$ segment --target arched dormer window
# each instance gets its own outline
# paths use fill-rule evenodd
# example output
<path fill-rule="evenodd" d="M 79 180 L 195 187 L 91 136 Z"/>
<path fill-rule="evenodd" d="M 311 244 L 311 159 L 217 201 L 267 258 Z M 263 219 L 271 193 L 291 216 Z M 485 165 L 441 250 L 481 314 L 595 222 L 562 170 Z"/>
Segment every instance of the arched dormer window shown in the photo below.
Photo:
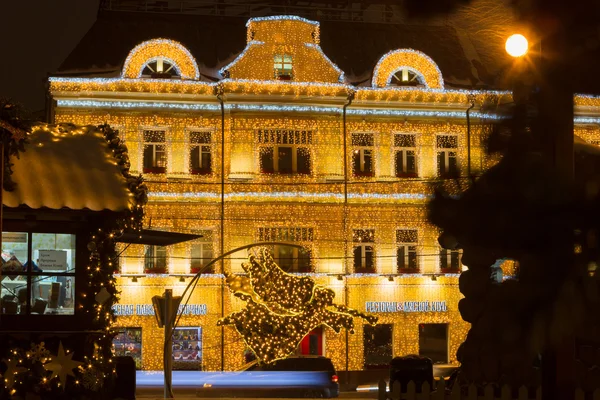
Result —
<path fill-rule="evenodd" d="M 400 49 L 389 52 L 380 59 L 375 68 L 373 75 L 372 86 L 382 88 L 388 86 L 413 86 L 422 85 L 429 89 L 444 89 L 444 81 L 440 70 L 436 63 L 428 56 L 420 51 L 409 49 Z"/>
<path fill-rule="evenodd" d="M 177 67 L 173 62 L 163 57 L 160 56 L 155 58 L 148 61 L 145 65 L 142 71 L 142 77 L 161 78 L 165 79 L 174 78 L 180 78 L 180 74 Z"/>
<path fill-rule="evenodd" d="M 401 68 L 392 75 L 388 84 L 388 86 L 407 86 L 411 87 L 424 86 L 423 80 L 421 75 L 413 71 L 408 68 Z"/>
<path fill-rule="evenodd" d="M 161 78 L 174 78 L 198 80 L 200 76 L 198 67 L 196 62 L 191 54 L 184 46 L 177 42 L 169 39 L 153 39 L 142 43 L 132 49 L 125 61 L 122 72 L 122 77 L 131 79 L 135 79 L 144 77 Z"/>

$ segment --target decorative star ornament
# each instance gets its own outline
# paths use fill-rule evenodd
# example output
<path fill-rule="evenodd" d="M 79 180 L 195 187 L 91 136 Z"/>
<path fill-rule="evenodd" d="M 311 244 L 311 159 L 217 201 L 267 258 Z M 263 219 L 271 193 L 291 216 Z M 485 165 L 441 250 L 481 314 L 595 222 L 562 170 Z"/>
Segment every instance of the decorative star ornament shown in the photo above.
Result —
<path fill-rule="evenodd" d="M 15 358 L 7 360 L 5 359 L 1 360 L 6 364 L 7 368 L 4 374 L 4 381 L 5 385 L 9 390 L 13 387 L 15 380 L 16 374 L 28 371 L 26 367 L 18 366 L 18 360 Z"/>
<path fill-rule="evenodd" d="M 61 341 L 59 344 L 58 354 L 56 356 L 52 356 L 50 361 L 44 365 L 45 370 L 52 371 L 51 379 L 55 378 L 53 377 L 58 377 L 60 381 L 63 388 L 64 389 L 66 383 L 67 375 L 75 376 L 73 373 L 73 369 L 76 369 L 78 366 L 84 364 L 81 362 L 71 360 L 74 353 L 66 354 Z"/>

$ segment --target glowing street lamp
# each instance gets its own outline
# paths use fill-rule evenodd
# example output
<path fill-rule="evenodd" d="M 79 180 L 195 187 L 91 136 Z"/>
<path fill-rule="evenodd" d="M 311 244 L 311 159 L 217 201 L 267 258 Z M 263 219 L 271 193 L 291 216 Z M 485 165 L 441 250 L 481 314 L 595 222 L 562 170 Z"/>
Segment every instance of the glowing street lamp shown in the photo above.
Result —
<path fill-rule="evenodd" d="M 524 56 L 528 51 L 528 41 L 523 35 L 519 34 L 512 34 L 506 41 L 505 48 L 508 54 L 513 57 L 518 58 Z"/>

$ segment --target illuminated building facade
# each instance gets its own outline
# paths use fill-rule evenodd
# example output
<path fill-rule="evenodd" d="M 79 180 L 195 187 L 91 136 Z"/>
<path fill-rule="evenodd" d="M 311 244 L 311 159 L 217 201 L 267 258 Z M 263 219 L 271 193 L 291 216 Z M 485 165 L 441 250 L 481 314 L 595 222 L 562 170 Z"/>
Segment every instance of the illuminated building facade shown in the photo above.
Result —
<path fill-rule="evenodd" d="M 449 89 L 436 62 L 423 52 L 410 49 L 389 49 L 374 66 L 371 80 L 360 86 L 348 84 L 343 71 L 321 50 L 319 23 L 292 16 L 253 18 L 247 22 L 246 48 L 233 60 L 223 64 L 216 82 L 205 79 L 195 58 L 181 43 L 167 39 L 150 39 L 132 48 L 117 77 L 52 77 L 49 84 L 55 121 L 83 124 L 108 123 L 119 130 L 129 149 L 132 170 L 144 175 L 150 190 L 145 222 L 150 228 L 199 234 L 204 238 L 171 247 L 132 245 L 123 251 L 117 283 L 121 291 L 120 303 L 115 309 L 122 332 L 116 337 L 118 350 L 136 357 L 140 368 L 152 370 L 162 369 L 162 334 L 152 314 L 151 297 L 170 287 L 180 294 L 193 274 L 201 271 L 202 277 L 182 315 L 175 339 L 175 369 L 234 370 L 245 364 L 245 346 L 233 329 L 217 327 L 216 320 L 242 305 L 225 288 L 222 271 L 240 272 L 247 253 L 241 252 L 210 269 L 203 268 L 209 260 L 226 251 L 258 241 L 280 241 L 303 245 L 304 251 L 282 245 L 273 248 L 275 258 L 286 271 L 309 275 L 336 291 L 336 302 L 380 316 L 377 328 L 358 326 L 355 334 L 337 334 L 327 329 L 313 332 L 300 344 L 298 352 L 330 356 L 338 370 L 364 370 L 386 364 L 393 355 L 424 354 L 438 362 L 456 364 L 456 351 L 470 329 L 458 312 L 460 252 L 440 249 L 437 230 L 426 222 L 426 204 L 439 182 L 458 192 L 457 183 L 467 184 L 469 174 L 477 175 L 496 162 L 484 153 L 482 144 L 491 123 L 498 119 L 497 106 L 512 101 L 509 91 Z M 513 274 L 511 265 L 502 264 L 504 277 Z M 577 101 L 595 104 L 596 99 L 580 97 Z"/>

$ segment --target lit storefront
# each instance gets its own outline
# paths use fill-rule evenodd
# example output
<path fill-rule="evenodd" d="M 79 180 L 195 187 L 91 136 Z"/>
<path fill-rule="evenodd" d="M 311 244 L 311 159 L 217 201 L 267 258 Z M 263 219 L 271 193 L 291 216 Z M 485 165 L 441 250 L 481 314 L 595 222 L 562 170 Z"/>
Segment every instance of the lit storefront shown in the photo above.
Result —
<path fill-rule="evenodd" d="M 279 241 L 302 245 L 303 251 L 282 245 L 272 248 L 276 261 L 288 272 L 307 274 L 336 292 L 336 302 L 380 317 L 375 328 L 357 323 L 354 335 L 336 334 L 326 326 L 310 333 L 299 346 L 299 353 L 330 356 L 338 370 L 360 371 L 385 366 L 393 356 L 422 354 L 440 363 L 456 364 L 456 351 L 470 328 L 458 313 L 461 251 L 440 249 L 437 230 L 427 222 L 426 206 L 436 184 L 444 183 L 450 193 L 459 193 L 455 178 L 480 173 L 498 161 L 486 155 L 482 146 L 489 124 L 500 117 L 483 109 L 513 100 L 509 92 L 453 89 L 441 75 L 449 67 L 414 49 L 392 49 L 373 65 L 371 85 L 354 86 L 346 81 L 343 72 L 321 51 L 318 22 L 286 16 L 250 19 L 247 46 L 233 62 L 221 69 L 217 83 L 201 78 L 199 63 L 181 43 L 163 38 L 136 44 L 113 77 L 93 78 L 58 77 L 50 79 L 50 91 L 56 103 L 54 114 L 56 121 L 89 124 L 107 122 L 119 130 L 130 151 L 132 170 L 142 173 L 150 190 L 146 216 L 152 228 L 202 235 L 200 239 L 167 247 L 132 245 L 123 252 L 117 284 L 121 292 L 120 303 L 114 308 L 120 333 L 115 340 L 115 352 L 133 355 L 143 370 L 162 369 L 163 337 L 152 313 L 151 298 L 170 287 L 179 296 L 193 275 L 202 272 L 199 283 L 182 313 L 174 339 L 173 357 L 175 369 L 236 370 L 249 360 L 243 341 L 231 327 L 217 327 L 217 320 L 242 306 L 225 287 L 223 272 L 241 273 L 247 252 L 240 252 L 206 270 L 208 261 L 225 251 L 260 241 Z M 512 265 L 503 264 L 504 276 L 513 274 Z M 465 110 L 474 101 L 468 126 Z"/>

